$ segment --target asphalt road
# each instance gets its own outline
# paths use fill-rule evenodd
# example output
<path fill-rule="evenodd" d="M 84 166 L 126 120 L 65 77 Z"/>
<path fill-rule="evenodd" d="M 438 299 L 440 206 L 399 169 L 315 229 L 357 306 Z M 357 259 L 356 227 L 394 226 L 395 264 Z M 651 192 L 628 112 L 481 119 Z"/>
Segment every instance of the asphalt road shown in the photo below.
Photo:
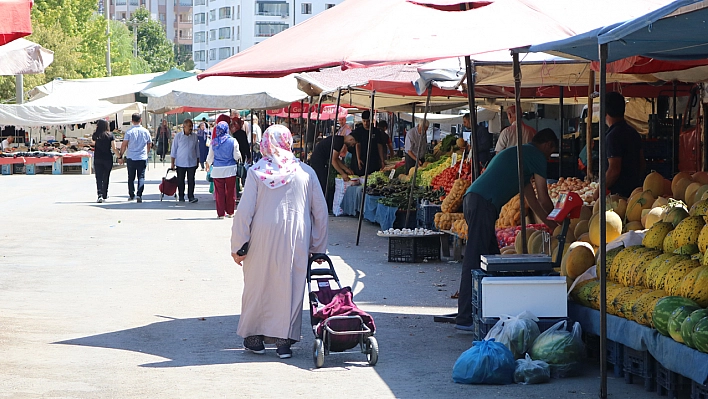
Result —
<path fill-rule="evenodd" d="M 293 346 L 294 358 L 280 361 L 271 347 L 263 356 L 245 352 L 236 332 L 240 311 L 243 280 L 241 270 L 230 258 L 230 219 L 218 220 L 203 172 L 198 172 L 197 204 L 177 204 L 173 199 L 160 201 L 158 184 L 166 168 L 150 169 L 143 203 L 127 202 L 126 169 L 113 170 L 108 202 L 96 204 L 94 176 L 70 175 L 0 176 L 2 218 L 0 222 L 0 398 L 293 398 L 297 397 L 444 398 L 549 398 L 596 397 L 599 389 L 598 365 L 589 360 L 583 376 L 540 385 L 478 386 L 454 384 L 451 379 L 451 368 L 458 356 L 471 345 L 471 335 L 455 331 L 450 324 L 433 323 L 433 315 L 455 312 L 457 301 L 450 298 L 458 286 L 459 264 L 448 262 L 407 264 L 387 263 L 387 239 L 374 236 L 378 227 L 364 221 L 360 246 L 355 246 L 357 221 L 353 218 L 330 218 L 329 251 L 343 284 L 352 286 L 358 306 L 374 316 L 380 350 L 379 364 L 370 368 L 363 353 L 329 355 L 322 369 L 314 369 L 311 352 L 313 337 L 305 308 L 301 341 Z M 631 386 L 611 377 L 609 384 L 610 398 L 648 398 L 639 383 Z"/>

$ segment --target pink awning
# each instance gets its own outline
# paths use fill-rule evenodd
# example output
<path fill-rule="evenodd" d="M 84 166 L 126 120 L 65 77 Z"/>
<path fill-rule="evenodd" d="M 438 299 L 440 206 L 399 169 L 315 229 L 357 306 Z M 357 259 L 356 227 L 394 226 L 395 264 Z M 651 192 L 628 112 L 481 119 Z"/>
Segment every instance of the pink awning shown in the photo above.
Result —
<path fill-rule="evenodd" d="M 0 3 L 0 14 L 2 17 L 2 23 L 0 23 L 0 46 L 17 39 L 30 35 L 32 31 L 30 15 L 32 4 L 31 0 L 2 0 Z"/>
<path fill-rule="evenodd" d="M 221 62 L 199 75 L 199 79 L 209 76 L 249 76 L 272 77 L 336 66 L 345 68 L 430 61 L 438 59 L 478 54 L 528 46 L 567 38 L 596 28 L 638 17 L 667 4 L 670 0 L 531 0 L 497 0 L 488 5 L 465 11 L 445 11 L 401 0 L 346 0 L 346 1 Z M 341 32 L 322 36 L 322 32 Z M 306 48 L 292 43 L 307 43 Z"/>

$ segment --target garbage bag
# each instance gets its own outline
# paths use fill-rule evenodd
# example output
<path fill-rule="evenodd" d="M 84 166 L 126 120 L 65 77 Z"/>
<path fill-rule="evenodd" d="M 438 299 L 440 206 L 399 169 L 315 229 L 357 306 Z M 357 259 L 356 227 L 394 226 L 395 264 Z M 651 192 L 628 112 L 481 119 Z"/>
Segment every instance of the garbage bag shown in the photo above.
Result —
<path fill-rule="evenodd" d="M 525 311 L 515 317 L 507 315 L 501 315 L 500 319 L 492 328 L 488 333 L 485 338 L 487 340 L 494 338 L 496 342 L 500 342 L 509 348 L 515 359 L 521 359 L 530 349 L 536 339 L 541 333 L 537 324 L 538 319 L 531 312 Z"/>
<path fill-rule="evenodd" d="M 571 331 L 567 331 L 567 321 L 560 321 L 546 331 L 540 334 L 532 346 L 530 354 L 532 359 L 544 361 L 550 365 L 551 373 L 551 377 L 556 378 L 561 378 L 576 375 L 580 370 L 580 362 L 584 356 L 585 352 L 580 324 L 576 322 Z"/>
<path fill-rule="evenodd" d="M 462 353 L 453 366 L 453 381 L 457 383 L 476 384 L 489 384 L 493 385 L 510 384 L 513 382 L 513 377 L 515 366 L 513 355 L 506 346 L 491 339 L 492 340 L 475 341 L 470 349 Z"/>
<path fill-rule="evenodd" d="M 525 358 L 516 360 L 516 366 L 514 374 L 514 382 L 524 384 L 534 384 L 545 383 L 550 380 L 550 367 L 546 362 L 538 360 L 534 360 L 527 354 L 525 354 Z"/>

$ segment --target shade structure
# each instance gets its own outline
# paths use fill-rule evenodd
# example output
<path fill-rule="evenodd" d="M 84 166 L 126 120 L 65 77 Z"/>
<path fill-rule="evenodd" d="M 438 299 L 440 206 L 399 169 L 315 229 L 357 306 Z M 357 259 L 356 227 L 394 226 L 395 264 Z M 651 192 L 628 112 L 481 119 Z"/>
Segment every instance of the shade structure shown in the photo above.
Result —
<path fill-rule="evenodd" d="M 0 46 L 0 75 L 34 74 L 43 72 L 54 60 L 54 53 L 38 44 L 25 39 L 20 38 L 4 45 Z"/>
<path fill-rule="evenodd" d="M 131 75 L 100 78 L 69 80 L 56 79 L 44 85 L 36 87 L 29 91 L 31 101 L 40 101 L 44 105 L 55 105 L 84 103 L 93 100 L 106 100 L 116 103 L 135 102 L 135 94 L 153 84 L 149 81 L 162 73 L 151 73 L 149 74 Z"/>
<path fill-rule="evenodd" d="M 570 55 L 590 60 L 599 60 L 598 45 L 608 44 L 608 62 L 610 62 L 637 55 L 662 60 L 691 60 L 708 58 L 708 2 L 693 0 L 676 0 L 659 9 L 609 25 L 600 26 L 588 32 L 561 40 L 533 44 L 529 50 L 534 52 L 543 51 Z"/>
<path fill-rule="evenodd" d="M 0 46 L 26 36 L 30 35 L 32 31 L 30 15 L 32 4 L 32 0 L 2 0 L 0 3 L 0 15 L 2 15 L 2 23 L 0 23 Z"/>
<path fill-rule="evenodd" d="M 57 106 L 53 105 L 36 105 L 29 103 L 18 105 L 10 105 L 0 104 L 0 125 L 11 125 L 27 127 L 50 126 L 73 124 L 91 122 L 107 117 L 134 111 L 142 112 L 143 107 L 140 103 L 119 104 L 115 104 L 105 101 L 100 101 L 89 104 L 84 104 Z"/>
<path fill-rule="evenodd" d="M 598 27 L 633 18 L 655 10 L 667 4 L 669 0 L 598 0 L 591 2 L 583 0 L 497 0 L 488 5 L 467 11 L 444 11 L 402 0 L 347 0 L 342 3 L 221 62 L 199 75 L 201 77 L 226 75 L 239 76 L 281 76 L 296 72 L 310 71 L 333 66 L 354 67 L 427 61 L 504 50 L 571 37 Z M 321 32 L 346 32 L 347 41 L 337 34 L 322 35 Z M 462 38 L 479 37 L 484 34 L 484 40 L 470 40 Z M 308 43 L 307 50 L 292 43 Z"/>
<path fill-rule="evenodd" d="M 196 77 L 187 78 L 141 92 L 148 97 L 148 110 L 156 112 L 182 106 L 218 109 L 267 109 L 284 107 L 295 101 L 303 99 L 308 95 L 297 89 L 297 83 L 293 75 L 274 79 L 256 78 L 215 77 L 199 81 Z"/>
<path fill-rule="evenodd" d="M 190 113 L 194 113 L 198 112 L 200 113 L 208 111 L 212 111 L 217 110 L 213 108 L 195 107 L 178 107 L 176 108 L 164 113 L 169 115 L 173 114 Z"/>

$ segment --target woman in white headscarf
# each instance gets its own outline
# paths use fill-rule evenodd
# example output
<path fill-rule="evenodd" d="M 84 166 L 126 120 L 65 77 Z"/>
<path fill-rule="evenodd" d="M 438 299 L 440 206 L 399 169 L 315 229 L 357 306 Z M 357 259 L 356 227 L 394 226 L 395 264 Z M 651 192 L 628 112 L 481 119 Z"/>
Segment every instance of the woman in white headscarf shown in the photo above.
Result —
<path fill-rule="evenodd" d="M 282 359 L 292 357 L 291 344 L 300 340 L 302 311 L 307 265 L 312 253 L 326 253 L 328 218 L 327 206 L 316 174 L 312 168 L 298 160 L 291 151 L 293 140 L 290 131 L 283 125 L 272 125 L 263 134 L 260 147 L 263 157 L 248 170 L 244 191 L 237 210 L 232 229 L 231 250 L 235 262 L 243 265 L 244 279 L 244 291 L 242 297 L 242 306 L 237 333 L 243 337 L 246 349 L 258 354 L 265 353 L 264 341 L 275 341 L 278 356 Z M 244 256 L 236 254 L 248 242 L 248 253 Z"/>

